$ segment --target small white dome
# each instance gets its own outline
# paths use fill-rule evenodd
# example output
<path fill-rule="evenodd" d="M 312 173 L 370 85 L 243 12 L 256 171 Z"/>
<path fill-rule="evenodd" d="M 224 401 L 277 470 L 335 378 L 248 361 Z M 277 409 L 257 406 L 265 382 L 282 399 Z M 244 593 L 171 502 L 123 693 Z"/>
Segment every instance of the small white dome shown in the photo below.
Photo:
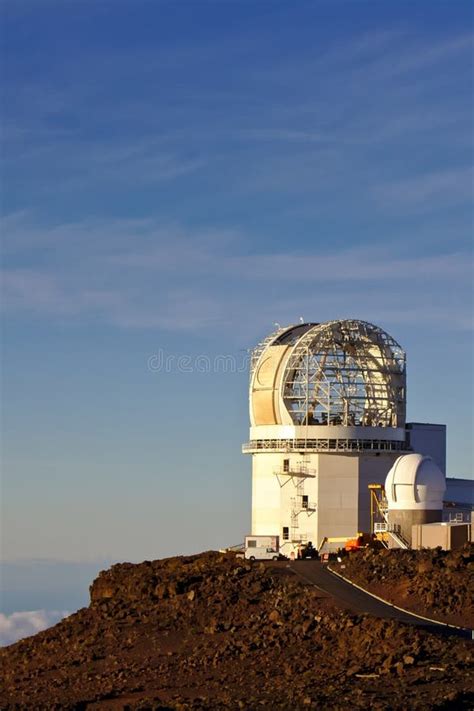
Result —
<path fill-rule="evenodd" d="M 432 458 L 416 453 L 399 456 L 390 470 L 386 478 L 385 487 L 389 510 L 440 510 L 443 506 L 443 498 L 446 487 L 445 476 Z"/>

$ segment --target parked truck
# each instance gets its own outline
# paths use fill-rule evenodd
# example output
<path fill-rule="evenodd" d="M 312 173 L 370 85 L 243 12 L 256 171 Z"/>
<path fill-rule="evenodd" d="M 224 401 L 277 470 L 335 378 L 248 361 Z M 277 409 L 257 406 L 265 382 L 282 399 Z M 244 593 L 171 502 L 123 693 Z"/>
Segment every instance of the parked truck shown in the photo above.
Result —
<path fill-rule="evenodd" d="M 281 557 L 279 546 L 279 536 L 269 535 L 249 535 L 245 537 L 245 551 L 244 555 L 247 560 L 277 560 Z"/>

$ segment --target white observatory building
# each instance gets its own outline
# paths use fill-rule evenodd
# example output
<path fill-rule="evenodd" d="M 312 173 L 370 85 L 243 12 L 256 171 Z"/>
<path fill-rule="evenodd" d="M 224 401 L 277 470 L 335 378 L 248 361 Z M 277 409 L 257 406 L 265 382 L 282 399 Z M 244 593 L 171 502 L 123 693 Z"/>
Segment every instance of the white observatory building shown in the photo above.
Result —
<path fill-rule="evenodd" d="M 317 545 L 323 537 L 352 536 L 359 531 L 370 531 L 370 501 L 368 483 L 383 483 L 397 458 L 409 449 L 405 424 L 406 390 L 405 352 L 393 338 L 379 327 L 360 320 L 339 320 L 322 323 L 305 323 L 278 329 L 259 344 L 252 352 L 249 395 L 250 421 L 250 440 L 243 447 L 244 453 L 252 454 L 252 535 L 279 535 L 281 551 L 287 555 L 309 540 Z"/>
<path fill-rule="evenodd" d="M 412 526 L 418 524 L 424 524 L 442 521 L 443 514 L 443 501 L 446 489 L 446 480 L 444 474 L 430 456 L 424 456 L 418 453 L 409 453 L 401 456 L 397 459 L 387 475 L 385 486 L 385 491 L 388 507 L 388 522 L 399 527 L 403 537 L 407 542 L 412 543 Z"/>

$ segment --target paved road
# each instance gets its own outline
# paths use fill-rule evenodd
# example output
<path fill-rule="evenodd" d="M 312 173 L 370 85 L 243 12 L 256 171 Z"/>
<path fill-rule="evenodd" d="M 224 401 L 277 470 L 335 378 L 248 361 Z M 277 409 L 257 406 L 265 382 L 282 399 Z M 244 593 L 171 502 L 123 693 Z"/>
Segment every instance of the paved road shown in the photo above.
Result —
<path fill-rule="evenodd" d="M 294 573 L 304 581 L 315 586 L 326 594 L 334 598 L 355 611 L 367 613 L 377 617 L 397 620 L 404 623 L 417 626 L 439 634 L 460 636 L 471 638 L 471 631 L 447 627 L 443 625 L 423 620 L 416 616 L 398 609 L 377 599 L 348 583 L 329 571 L 326 566 L 317 561 L 297 561 L 286 564 Z"/>

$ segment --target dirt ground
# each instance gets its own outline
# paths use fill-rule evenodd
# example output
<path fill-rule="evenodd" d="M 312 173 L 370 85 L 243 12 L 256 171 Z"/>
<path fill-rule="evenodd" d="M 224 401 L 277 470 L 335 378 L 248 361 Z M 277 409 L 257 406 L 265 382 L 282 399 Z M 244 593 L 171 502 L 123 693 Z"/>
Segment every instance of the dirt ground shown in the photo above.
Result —
<path fill-rule="evenodd" d="M 439 549 L 414 551 L 410 550 L 374 550 L 356 551 L 345 557 L 341 565 L 332 563 L 331 567 L 358 584 L 388 601 L 406 609 L 439 621 L 465 627 L 474 628 L 474 544 L 467 544 L 463 547 L 450 552 Z"/>
<path fill-rule="evenodd" d="M 193 709 L 341 709 L 469 709 L 474 707 L 473 658 L 471 641 L 439 636 L 391 621 L 353 614 L 321 595 L 317 589 L 298 581 L 288 569 L 249 562 L 212 552 L 194 556 L 115 566 L 99 575 L 91 587 L 91 604 L 50 629 L 0 650 L 1 679 L 0 708 L 6 711 L 12 709 L 138 710 Z"/>

